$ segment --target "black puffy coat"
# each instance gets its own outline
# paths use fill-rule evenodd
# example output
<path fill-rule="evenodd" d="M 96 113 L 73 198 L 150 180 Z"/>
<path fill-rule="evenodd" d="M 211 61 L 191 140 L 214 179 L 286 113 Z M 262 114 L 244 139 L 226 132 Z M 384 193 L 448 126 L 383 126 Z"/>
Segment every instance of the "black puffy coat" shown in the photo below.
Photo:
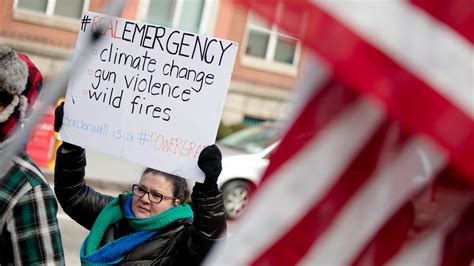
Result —
<path fill-rule="evenodd" d="M 151 264 L 168 265 L 196 265 L 200 264 L 214 244 L 225 239 L 226 233 L 226 224 L 223 203 L 222 193 L 218 190 L 217 185 L 205 186 L 196 182 L 192 195 L 194 218 L 178 220 L 158 231 L 160 232 L 127 254 L 120 264 L 125 265 L 147 265 Z M 55 191 L 57 198 L 65 212 L 73 219 L 87 229 L 90 230 L 103 207 L 114 198 L 97 192 L 86 184 L 84 179 L 86 162 L 84 149 L 79 148 L 65 154 L 58 151 L 55 170 Z M 102 241 L 101 245 L 111 242 L 132 232 L 126 220 L 122 220 L 111 226 L 107 230 Z M 124 204 L 125 198 L 121 196 L 121 200 Z"/>

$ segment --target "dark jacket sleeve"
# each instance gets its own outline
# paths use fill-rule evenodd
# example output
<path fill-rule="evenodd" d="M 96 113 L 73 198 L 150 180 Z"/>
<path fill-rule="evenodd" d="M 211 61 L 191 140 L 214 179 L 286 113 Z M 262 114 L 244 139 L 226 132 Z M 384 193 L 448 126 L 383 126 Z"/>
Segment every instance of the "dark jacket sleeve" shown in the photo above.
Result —
<path fill-rule="evenodd" d="M 196 264 L 200 264 L 212 247 L 214 245 L 219 242 L 225 241 L 227 232 L 226 218 L 225 217 L 222 192 L 218 190 L 217 184 L 207 185 L 196 183 L 193 189 L 192 197 L 194 216 L 192 230 L 188 244 L 188 249 L 191 254 L 191 256 L 196 257 Z"/>
<path fill-rule="evenodd" d="M 98 215 L 103 208 L 113 197 L 101 194 L 86 184 L 84 179 L 86 162 L 85 149 L 78 147 L 67 153 L 61 153 L 62 146 L 58 148 L 54 176 L 55 189 L 56 196 L 65 213 L 69 215 L 74 220 L 87 229 L 90 230 Z"/>

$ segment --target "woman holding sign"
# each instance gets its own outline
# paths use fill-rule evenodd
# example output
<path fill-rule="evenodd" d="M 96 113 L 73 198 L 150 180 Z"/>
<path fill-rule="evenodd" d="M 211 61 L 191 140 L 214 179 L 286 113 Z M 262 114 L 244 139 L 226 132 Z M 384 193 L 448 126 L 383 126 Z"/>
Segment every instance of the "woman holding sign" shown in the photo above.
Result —
<path fill-rule="evenodd" d="M 193 210 L 186 202 L 188 195 L 185 179 L 149 168 L 144 171 L 138 183 L 133 185 L 132 192 L 124 193 L 114 198 L 97 192 L 87 185 L 84 180 L 86 160 L 83 148 L 64 142 L 58 149 L 55 170 L 55 190 L 57 198 L 66 213 L 77 222 L 90 231 L 81 248 L 80 254 L 82 264 L 110 264 L 133 265 L 139 264 L 182 265 L 197 265 L 201 263 L 214 243 L 224 240 L 226 235 L 226 224 L 224 212 L 222 192 L 218 190 L 217 179 L 221 171 L 221 154 L 216 145 L 206 147 L 199 156 L 198 165 L 205 174 L 205 181 L 194 185 L 192 194 Z M 56 110 L 55 130 L 59 131 L 62 124 L 63 108 L 61 104 Z"/>

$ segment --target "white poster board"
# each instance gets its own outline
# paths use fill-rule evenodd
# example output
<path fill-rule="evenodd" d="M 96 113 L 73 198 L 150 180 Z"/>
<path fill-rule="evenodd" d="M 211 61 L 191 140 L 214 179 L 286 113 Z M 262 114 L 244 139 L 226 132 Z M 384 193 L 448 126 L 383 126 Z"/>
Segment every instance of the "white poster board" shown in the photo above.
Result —
<path fill-rule="evenodd" d="M 201 182 L 205 176 L 196 164 L 199 154 L 204 147 L 214 143 L 228 89 L 238 45 L 235 42 L 174 29 L 85 11 L 82 18 L 76 49 L 76 56 L 94 32 L 99 31 L 101 37 L 93 46 L 85 52 L 86 62 L 77 67 L 69 82 L 65 102 L 63 126 L 60 131 L 61 138 L 65 141 L 127 159 L 140 164 Z"/>

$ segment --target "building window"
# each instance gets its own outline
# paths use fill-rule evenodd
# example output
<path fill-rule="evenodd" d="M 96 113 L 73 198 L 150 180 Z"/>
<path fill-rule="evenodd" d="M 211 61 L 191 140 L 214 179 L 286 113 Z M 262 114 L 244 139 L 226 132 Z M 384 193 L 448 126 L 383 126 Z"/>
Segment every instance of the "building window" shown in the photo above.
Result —
<path fill-rule="evenodd" d="M 258 68 L 265 70 L 290 74 L 296 74 L 296 69 L 299 59 L 301 47 L 298 40 L 280 31 L 275 24 L 270 24 L 260 19 L 255 15 L 250 13 L 247 22 L 247 29 L 245 37 L 242 62 L 245 66 Z"/>
<path fill-rule="evenodd" d="M 248 25 L 248 35 L 245 50 L 246 55 L 257 57 L 269 62 L 277 62 L 292 65 L 295 63 L 295 55 L 297 51 L 298 43 L 297 39 L 293 38 L 278 31 L 276 25 L 270 25 L 260 20 L 253 15 L 250 15 Z"/>
<path fill-rule="evenodd" d="M 212 23 L 211 19 L 216 16 L 211 14 L 215 11 L 217 2 L 212 0 L 162 0 L 158 1 L 150 0 L 141 0 L 137 17 L 137 18 L 151 24 L 156 24 L 168 27 L 176 28 L 187 31 L 199 33 L 208 33 L 212 32 L 209 27 Z"/>
<path fill-rule="evenodd" d="M 272 121 L 267 119 L 267 120 L 259 118 L 249 116 L 245 115 L 244 118 L 243 124 L 246 126 L 253 126 L 261 124 L 267 122 Z"/>
<path fill-rule="evenodd" d="M 48 16 L 60 16 L 73 18 L 78 19 L 80 18 L 82 13 L 88 5 L 89 0 L 17 0 L 16 4 L 16 8 L 30 10 L 39 12 L 44 13 Z"/>

